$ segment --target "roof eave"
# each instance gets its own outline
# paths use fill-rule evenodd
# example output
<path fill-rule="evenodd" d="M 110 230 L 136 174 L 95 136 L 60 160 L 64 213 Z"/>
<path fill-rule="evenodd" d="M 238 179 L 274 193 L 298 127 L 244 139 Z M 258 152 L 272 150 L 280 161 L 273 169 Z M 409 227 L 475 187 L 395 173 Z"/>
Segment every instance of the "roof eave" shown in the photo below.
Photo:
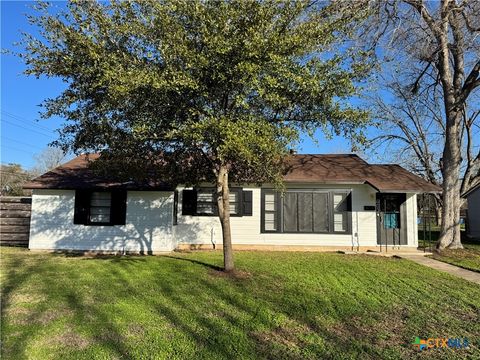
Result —
<path fill-rule="evenodd" d="M 462 198 L 466 198 L 471 194 L 476 191 L 480 189 L 480 184 L 477 184 L 477 185 L 473 187 L 461 195 Z"/>
<path fill-rule="evenodd" d="M 386 193 L 411 193 L 420 194 L 425 193 L 434 194 L 441 193 L 441 190 L 434 190 L 416 189 L 380 189 L 379 192 Z"/>

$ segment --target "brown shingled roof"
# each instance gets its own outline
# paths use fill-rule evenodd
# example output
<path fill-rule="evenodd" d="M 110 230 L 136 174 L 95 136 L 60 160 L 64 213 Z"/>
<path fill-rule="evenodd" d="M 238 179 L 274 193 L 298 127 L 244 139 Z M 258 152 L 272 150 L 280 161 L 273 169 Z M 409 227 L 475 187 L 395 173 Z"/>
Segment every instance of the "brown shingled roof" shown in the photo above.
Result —
<path fill-rule="evenodd" d="M 415 175 L 398 165 L 380 165 L 370 164 L 356 155 L 352 154 L 330 154 L 326 155 L 304 154 L 299 154 L 291 157 L 288 162 L 288 172 L 285 177 L 285 182 L 324 183 L 343 183 L 347 184 L 364 183 L 368 183 L 379 191 L 386 192 L 440 192 L 441 188 Z"/>
<path fill-rule="evenodd" d="M 371 165 L 356 155 L 352 154 L 331 154 L 327 155 L 311 154 L 298 154 L 290 156 L 287 160 L 287 172 L 284 178 L 286 183 L 296 183 L 369 184 L 379 191 L 386 192 L 440 192 L 440 188 L 409 172 L 398 165 Z M 156 189 L 165 190 L 169 188 L 167 184 L 157 181 L 151 181 L 143 183 L 129 182 L 120 182 L 113 179 L 101 178 L 94 174 L 88 167 L 88 160 L 96 160 L 99 155 L 81 155 L 61 166 L 33 180 L 23 187 L 30 189 L 66 189 L 89 188 L 114 188 L 118 187 L 132 189 Z"/>
<path fill-rule="evenodd" d="M 96 174 L 88 167 L 89 161 L 97 160 L 100 154 L 82 154 L 62 165 L 32 180 L 24 185 L 25 189 L 90 189 L 98 188 L 113 189 L 117 188 L 137 190 L 173 190 L 171 186 L 163 182 L 152 180 L 143 182 L 129 181 L 119 181 L 113 177 L 103 177 Z"/>

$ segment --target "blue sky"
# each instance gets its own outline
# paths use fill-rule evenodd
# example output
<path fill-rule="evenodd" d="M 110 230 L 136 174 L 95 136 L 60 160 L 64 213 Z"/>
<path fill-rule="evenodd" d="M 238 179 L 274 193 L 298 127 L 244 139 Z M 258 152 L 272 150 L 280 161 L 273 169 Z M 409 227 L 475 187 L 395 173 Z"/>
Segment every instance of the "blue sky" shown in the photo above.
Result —
<path fill-rule="evenodd" d="M 26 68 L 20 59 L 8 54 L 2 54 L 1 59 L 1 163 L 18 163 L 29 169 L 34 163 L 34 155 L 45 149 L 50 142 L 56 139 L 57 135 L 55 131 L 62 123 L 61 119 L 39 120 L 39 104 L 46 98 L 55 96 L 60 93 L 64 86 L 61 81 L 54 79 L 27 77 L 21 73 Z M 31 1 L 26 2 L 14 1 L 1 1 L 1 49 L 14 49 L 13 44 L 20 40 L 22 30 L 36 35 L 36 29 L 29 25 L 24 14 L 30 12 Z"/>
<path fill-rule="evenodd" d="M 46 148 L 51 141 L 55 140 L 57 135 L 55 131 L 62 125 L 62 118 L 53 118 L 45 120 L 39 118 L 40 104 L 44 99 L 57 96 L 66 85 L 57 79 L 27 77 L 22 73 L 26 67 L 18 57 L 2 53 L 1 58 L 1 153 L 0 157 L 2 163 L 18 163 L 28 170 L 34 165 L 34 156 Z M 1 0 L 1 49 L 19 49 L 12 44 L 20 40 L 22 31 L 36 35 L 38 30 L 28 24 L 25 14 L 33 12 L 30 8 L 32 1 L 9 1 Z M 318 132 L 318 145 L 307 137 L 300 146 L 299 153 L 334 153 L 349 152 L 350 146 L 346 140 L 340 137 L 336 137 L 331 140 L 327 140 Z M 55 6 L 62 6 L 62 2 L 55 2 Z"/>

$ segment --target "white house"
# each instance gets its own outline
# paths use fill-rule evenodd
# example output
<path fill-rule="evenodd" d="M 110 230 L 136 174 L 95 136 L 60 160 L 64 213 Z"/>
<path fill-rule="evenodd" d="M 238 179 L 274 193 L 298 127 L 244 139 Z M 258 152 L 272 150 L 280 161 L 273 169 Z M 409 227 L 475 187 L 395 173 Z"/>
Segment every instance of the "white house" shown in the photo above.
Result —
<path fill-rule="evenodd" d="M 480 239 L 480 183 L 478 185 L 472 188 L 461 196 L 466 198 L 468 206 L 467 221 L 467 236 L 472 237 L 470 238 Z"/>
<path fill-rule="evenodd" d="M 288 170 L 285 176 L 286 192 L 282 195 L 267 185 L 234 184 L 231 189 L 231 226 L 234 249 L 267 249 L 298 250 L 329 249 L 334 250 L 402 248 L 416 248 L 418 244 L 417 231 L 417 194 L 441 190 L 397 165 L 371 165 L 354 154 L 340 155 L 291 155 Z M 132 182 L 122 183 L 99 177 L 88 168 L 88 161 L 97 157 L 83 155 L 33 180 L 25 187 L 33 190 L 29 249 L 155 253 L 183 249 L 221 249 L 222 237 L 212 185 L 204 184 L 195 188 L 179 186 L 174 188 L 165 183 L 152 181 L 140 184 Z"/>

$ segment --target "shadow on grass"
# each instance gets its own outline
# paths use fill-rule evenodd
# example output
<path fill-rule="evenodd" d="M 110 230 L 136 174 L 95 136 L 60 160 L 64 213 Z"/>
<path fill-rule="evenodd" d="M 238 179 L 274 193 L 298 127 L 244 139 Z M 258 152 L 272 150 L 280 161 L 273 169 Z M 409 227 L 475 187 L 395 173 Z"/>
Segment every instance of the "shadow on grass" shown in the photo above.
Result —
<path fill-rule="evenodd" d="M 177 260 L 182 261 L 186 261 L 193 264 L 200 265 L 213 270 L 219 271 L 223 271 L 223 268 L 219 266 L 200 261 L 199 260 L 182 257 L 173 256 L 169 255 L 162 255 L 162 257 Z"/>
<path fill-rule="evenodd" d="M 155 356 L 148 347 L 149 342 L 159 338 L 166 343 L 187 340 L 195 345 L 186 350 L 180 347 L 175 350 L 180 357 L 226 358 L 338 358 L 346 354 L 350 356 L 382 357 L 390 344 L 378 338 L 378 332 L 384 330 L 396 336 L 397 344 L 405 342 L 404 318 L 411 316 L 408 309 L 395 305 L 396 316 L 385 304 L 400 301 L 394 290 L 382 299 L 373 301 L 368 305 L 365 297 L 369 289 L 356 294 L 355 287 L 379 285 L 388 289 L 388 280 L 373 273 L 357 274 L 358 266 L 343 268 L 325 273 L 318 272 L 318 283 L 329 283 L 329 292 L 322 292 L 324 288 L 318 285 L 310 288 L 301 282 L 295 282 L 280 274 L 273 274 L 259 270 L 250 277 L 241 280 L 211 276 L 209 270 L 220 271 L 220 267 L 198 259 L 165 255 L 160 257 L 117 257 L 85 258 L 90 260 L 103 260 L 95 268 L 95 261 L 79 264 L 77 258 L 67 258 L 61 265 L 51 258 L 40 264 L 25 264 L 23 259 L 11 263 L 5 288 L 7 296 L 6 307 L 11 306 L 7 298 L 36 272 L 40 274 L 40 289 L 45 298 L 37 305 L 28 321 L 36 322 L 46 311 L 55 311 L 58 304 L 66 306 L 71 313 L 76 330 L 88 337 L 90 343 L 105 349 L 109 357 L 141 358 L 137 351 L 144 351 L 144 356 Z M 134 306 L 152 317 L 158 325 L 146 336 L 150 341 L 137 343 L 126 335 L 124 324 L 143 326 L 143 321 L 120 305 Z M 26 327 L 20 330 L 10 344 L 9 354 L 15 358 L 26 357 L 26 345 L 37 336 L 37 332 Z M 411 298 L 418 296 L 418 289 L 407 281 Z M 411 351 L 405 350 L 405 358 L 416 355 Z M 164 331 L 160 325 L 170 326 L 169 331 Z M 377 319 L 390 315 L 383 323 Z M 402 287 L 399 279 L 394 285 Z M 328 319 L 325 324 L 318 319 Z M 371 260 L 379 264 L 383 260 Z M 171 353 L 158 355 L 169 357 Z M 135 346 L 146 347 L 140 350 Z"/>

